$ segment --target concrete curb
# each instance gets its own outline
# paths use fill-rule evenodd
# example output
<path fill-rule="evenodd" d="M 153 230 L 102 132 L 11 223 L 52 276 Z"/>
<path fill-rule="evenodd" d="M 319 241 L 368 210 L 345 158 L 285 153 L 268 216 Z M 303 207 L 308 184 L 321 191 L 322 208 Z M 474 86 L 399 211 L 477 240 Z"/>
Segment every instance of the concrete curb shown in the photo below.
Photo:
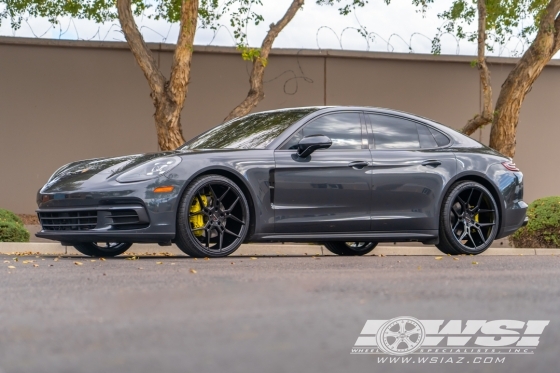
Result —
<path fill-rule="evenodd" d="M 294 244 L 244 244 L 233 255 L 258 256 L 294 256 L 317 255 L 334 255 L 322 246 L 318 245 Z M 0 243 L 0 253 L 15 255 L 82 255 L 71 246 L 63 246 L 57 243 Z M 428 246 L 422 247 L 392 246 L 380 246 L 373 250 L 372 255 L 397 256 L 444 256 L 437 248 Z M 560 249 L 508 248 L 490 248 L 481 255 L 488 256 L 523 256 L 546 255 L 560 255 Z M 153 244 L 136 244 L 125 254 L 130 255 L 144 255 L 153 256 L 157 255 L 168 256 L 184 256 L 185 254 L 175 245 L 163 247 Z"/>

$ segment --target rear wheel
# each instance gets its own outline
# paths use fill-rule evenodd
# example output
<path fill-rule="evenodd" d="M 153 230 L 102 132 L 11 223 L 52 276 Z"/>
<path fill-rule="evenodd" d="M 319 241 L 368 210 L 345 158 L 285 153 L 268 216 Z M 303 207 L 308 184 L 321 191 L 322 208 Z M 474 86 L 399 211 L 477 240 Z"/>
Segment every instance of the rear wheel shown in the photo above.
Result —
<path fill-rule="evenodd" d="M 245 239 L 248 231 L 250 219 L 248 202 L 242 191 L 234 182 L 227 178 L 219 175 L 206 175 L 196 179 L 187 188 L 181 200 L 178 214 L 176 244 L 183 252 L 193 257 L 223 257 L 229 255 L 238 249 Z"/>
<path fill-rule="evenodd" d="M 343 242 L 333 241 L 324 243 L 324 245 L 328 250 L 337 255 L 344 256 L 361 256 L 369 253 L 377 246 L 377 242 Z"/>
<path fill-rule="evenodd" d="M 467 181 L 455 184 L 447 194 L 442 205 L 440 216 L 440 243 L 436 246 L 444 253 L 453 255 L 464 254 L 479 254 L 483 252 L 491 245 L 497 234 L 499 225 L 499 216 L 498 207 L 490 192 L 479 183 Z"/>
<path fill-rule="evenodd" d="M 94 242 L 90 243 L 79 243 L 74 245 L 74 248 L 81 253 L 88 256 L 97 257 L 113 257 L 122 254 L 128 250 L 132 245 L 132 243 L 122 243 L 108 242 L 104 243 L 98 242 Z"/>

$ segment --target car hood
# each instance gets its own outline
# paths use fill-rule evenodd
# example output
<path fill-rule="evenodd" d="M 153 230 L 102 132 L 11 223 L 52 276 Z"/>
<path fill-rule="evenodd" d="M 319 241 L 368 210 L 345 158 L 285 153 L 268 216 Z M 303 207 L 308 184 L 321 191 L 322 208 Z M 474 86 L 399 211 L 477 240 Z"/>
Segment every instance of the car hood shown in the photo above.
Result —
<path fill-rule="evenodd" d="M 111 177 L 122 173 L 136 166 L 154 159 L 177 154 L 184 154 L 184 152 L 172 151 L 162 152 L 133 155 L 109 158 L 100 158 L 84 160 L 71 163 L 64 166 L 57 170 L 51 177 L 44 187 L 44 191 L 70 190 L 83 183 L 94 178 L 98 181 L 106 180 Z"/>

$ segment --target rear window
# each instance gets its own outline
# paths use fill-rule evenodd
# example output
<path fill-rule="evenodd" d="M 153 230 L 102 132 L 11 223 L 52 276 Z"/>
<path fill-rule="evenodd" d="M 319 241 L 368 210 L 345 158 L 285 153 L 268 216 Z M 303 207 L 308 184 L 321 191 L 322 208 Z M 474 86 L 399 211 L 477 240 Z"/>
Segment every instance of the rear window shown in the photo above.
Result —
<path fill-rule="evenodd" d="M 440 147 L 448 145 L 450 142 L 449 138 L 438 131 L 434 129 L 430 128 L 430 130 L 438 146 Z"/>
<path fill-rule="evenodd" d="M 317 108 L 304 108 L 302 109 L 291 109 L 257 113 L 234 119 L 218 126 L 196 137 L 185 144 L 178 150 L 203 149 L 263 149 L 287 129 L 291 125 L 305 116 L 317 110 Z"/>

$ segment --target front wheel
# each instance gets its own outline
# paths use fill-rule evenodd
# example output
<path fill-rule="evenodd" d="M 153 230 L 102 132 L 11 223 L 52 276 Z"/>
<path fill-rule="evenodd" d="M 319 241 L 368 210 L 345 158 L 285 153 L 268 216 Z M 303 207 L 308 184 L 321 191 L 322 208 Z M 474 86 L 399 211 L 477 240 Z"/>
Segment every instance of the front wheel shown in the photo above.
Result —
<path fill-rule="evenodd" d="M 121 243 L 109 242 L 105 243 L 93 242 L 91 243 L 79 243 L 74 245 L 74 248 L 81 253 L 88 256 L 97 257 L 113 257 L 122 254 L 128 250 L 132 245 L 132 243 Z"/>
<path fill-rule="evenodd" d="M 330 242 L 325 242 L 324 245 L 328 250 L 337 255 L 344 256 L 360 256 L 365 255 L 369 253 L 377 246 L 377 242 L 343 242 L 334 241 Z"/>
<path fill-rule="evenodd" d="M 244 241 L 249 229 L 250 219 L 248 202 L 242 190 L 234 182 L 227 178 L 219 175 L 207 175 L 195 179 L 187 188 L 181 200 L 178 214 L 176 244 L 182 251 L 192 257 L 222 257 L 232 254 Z"/>
<path fill-rule="evenodd" d="M 485 251 L 492 243 L 498 233 L 499 221 L 499 214 L 498 207 L 491 193 L 479 183 L 467 181 L 458 183 L 452 186 L 444 199 L 440 214 L 440 226 L 439 230 L 440 242 L 437 246 L 444 253 L 453 255 L 464 254 L 479 254 Z"/>

